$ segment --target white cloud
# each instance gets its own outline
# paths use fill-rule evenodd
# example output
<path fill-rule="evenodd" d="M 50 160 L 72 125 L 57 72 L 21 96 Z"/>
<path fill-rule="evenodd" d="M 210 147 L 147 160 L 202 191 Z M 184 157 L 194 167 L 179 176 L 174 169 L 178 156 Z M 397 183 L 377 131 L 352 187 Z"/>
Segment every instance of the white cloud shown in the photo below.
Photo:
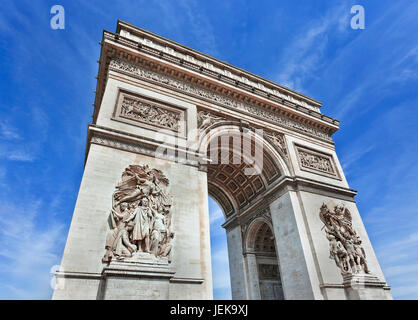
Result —
<path fill-rule="evenodd" d="M 353 150 L 352 150 L 348 153 L 344 153 L 347 155 L 344 157 L 340 158 L 341 165 L 344 171 L 345 175 L 347 175 L 351 165 L 355 164 L 355 163 L 367 154 L 373 150 L 375 144 L 371 144 L 365 148 L 358 148 L 358 146 Z"/>
<path fill-rule="evenodd" d="M 3 120 L 1 120 L 0 123 L 0 138 L 2 138 L 8 140 L 17 140 L 21 138 L 19 134 L 17 129 L 11 125 L 7 121 Z"/>
<path fill-rule="evenodd" d="M 410 285 L 402 285 L 394 287 L 392 287 L 391 291 L 393 295 L 400 299 L 417 300 L 418 298 L 418 283 L 414 282 L 410 283 L 408 284 Z"/>
<path fill-rule="evenodd" d="M 400 276 L 404 277 L 413 274 L 418 274 L 418 264 L 413 264 L 409 265 L 397 265 L 389 267 L 385 269 L 385 273 L 387 277 L 391 277 Z"/>
<path fill-rule="evenodd" d="M 0 144 L 0 159 L 5 159 L 10 161 L 31 162 L 35 160 L 35 155 L 23 145 L 6 143 L 4 144 Z"/>
<path fill-rule="evenodd" d="M 49 299 L 52 292 L 50 285 L 50 270 L 53 265 L 59 264 L 60 260 L 60 252 L 65 236 L 64 227 L 62 224 L 54 222 L 48 222 L 48 217 L 40 217 L 40 202 L 35 202 L 28 204 L 22 202 L 18 204 L 3 204 L 0 210 L 0 241 L 2 245 L 0 248 L 0 273 L 6 280 L 2 281 L 1 299 Z M 48 227 L 40 226 L 40 220 L 43 220 Z"/>

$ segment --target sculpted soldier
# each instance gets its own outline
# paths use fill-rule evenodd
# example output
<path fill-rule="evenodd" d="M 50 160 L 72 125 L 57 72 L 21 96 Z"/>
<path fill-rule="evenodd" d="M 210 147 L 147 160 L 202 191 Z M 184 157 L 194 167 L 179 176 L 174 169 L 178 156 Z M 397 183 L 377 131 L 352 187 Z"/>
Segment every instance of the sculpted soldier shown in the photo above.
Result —
<path fill-rule="evenodd" d="M 162 243 L 163 243 L 160 249 L 160 255 L 168 258 L 168 262 L 171 262 L 171 255 L 172 245 L 171 241 L 174 237 L 174 232 L 170 231 L 169 234 L 166 234 L 166 239 L 164 239 Z"/>
<path fill-rule="evenodd" d="M 354 242 L 354 248 L 360 260 L 360 264 L 363 269 L 365 273 L 369 274 L 370 273 L 366 260 L 365 252 L 361 245 L 362 242 L 359 236 L 357 236 L 355 241 Z"/>
<path fill-rule="evenodd" d="M 164 223 L 165 216 L 160 213 L 161 211 L 161 207 L 160 205 L 159 210 L 160 212 L 156 211 L 154 214 L 154 221 L 153 228 L 151 236 L 151 251 L 155 254 L 153 255 L 157 256 L 160 254 L 160 246 L 166 237 L 168 231 L 166 226 Z"/>
<path fill-rule="evenodd" d="M 116 228 L 121 222 L 126 223 L 133 219 L 135 217 L 134 216 L 131 204 L 129 206 L 127 202 L 122 202 L 119 207 L 121 212 L 120 214 L 114 210 L 112 210 L 113 224 Z"/>
<path fill-rule="evenodd" d="M 136 251 L 136 246 L 129 241 L 129 233 L 133 228 L 133 223 L 132 221 L 126 224 L 122 222 L 119 226 L 111 230 L 108 234 L 106 241 L 106 252 L 103 258 L 102 257 L 102 262 L 107 263 L 114 257 L 119 260 L 125 257 L 131 257 L 132 253 Z"/>
<path fill-rule="evenodd" d="M 151 210 L 149 206 L 148 197 L 143 197 L 140 201 L 140 205 L 135 209 L 134 214 L 135 215 L 134 222 L 134 227 L 132 235 L 132 240 L 137 243 L 138 251 L 150 252 L 150 236 L 153 220 L 153 215 Z"/>
<path fill-rule="evenodd" d="M 337 240 L 334 235 L 330 234 L 332 233 L 327 233 L 327 237 L 330 242 L 329 244 L 330 246 L 330 254 L 334 259 L 337 265 L 340 269 L 342 274 L 351 272 L 351 270 L 350 265 L 346 259 L 347 259 L 347 252 L 341 242 L 337 241 Z"/>

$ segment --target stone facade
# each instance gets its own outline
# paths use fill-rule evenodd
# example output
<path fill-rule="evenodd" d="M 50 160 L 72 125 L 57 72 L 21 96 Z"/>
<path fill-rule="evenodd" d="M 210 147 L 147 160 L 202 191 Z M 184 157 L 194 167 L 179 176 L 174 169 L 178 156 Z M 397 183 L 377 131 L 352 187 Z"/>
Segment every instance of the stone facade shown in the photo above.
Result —
<path fill-rule="evenodd" d="M 349 188 L 335 150 L 332 135 L 338 128 L 338 121 L 320 113 L 321 103 L 225 63 L 119 20 L 116 34 L 105 31 L 103 36 L 93 122 L 88 129 L 85 168 L 60 269 L 56 275 L 58 284 L 53 299 L 212 299 L 212 279 L 207 196 L 211 195 L 224 210 L 233 299 L 391 299 L 391 295 L 354 201 L 355 191 Z"/>

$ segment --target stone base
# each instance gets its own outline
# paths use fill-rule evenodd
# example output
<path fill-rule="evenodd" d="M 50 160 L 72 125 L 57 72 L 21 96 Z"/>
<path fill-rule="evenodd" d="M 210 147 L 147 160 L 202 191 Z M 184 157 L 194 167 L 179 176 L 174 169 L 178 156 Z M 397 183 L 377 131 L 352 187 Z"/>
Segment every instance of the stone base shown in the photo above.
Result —
<path fill-rule="evenodd" d="M 126 263 L 135 263 L 144 264 L 163 265 L 168 265 L 169 263 L 167 257 L 156 257 L 155 255 L 145 252 L 134 252 L 131 258 L 124 258 L 122 261 Z"/>
<path fill-rule="evenodd" d="M 100 291 L 101 291 L 100 299 L 168 299 L 169 295 L 169 287 L 170 279 L 174 277 L 175 272 L 173 268 L 166 258 L 157 258 L 153 255 L 147 253 L 137 252 L 131 258 L 127 258 L 122 261 L 112 260 L 109 265 L 105 266 L 102 271 L 102 275 L 103 279 L 101 285 Z"/>
<path fill-rule="evenodd" d="M 385 282 L 380 281 L 377 277 L 371 274 L 351 274 L 343 277 L 343 284 L 348 300 L 387 300 L 388 298 L 387 292 L 388 288 Z"/>

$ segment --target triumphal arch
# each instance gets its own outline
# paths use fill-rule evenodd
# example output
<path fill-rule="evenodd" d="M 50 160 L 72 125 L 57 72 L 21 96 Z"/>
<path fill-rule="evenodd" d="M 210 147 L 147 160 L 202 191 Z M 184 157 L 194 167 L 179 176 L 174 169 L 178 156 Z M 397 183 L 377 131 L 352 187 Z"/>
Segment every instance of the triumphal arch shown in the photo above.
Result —
<path fill-rule="evenodd" d="M 208 195 L 212 196 L 223 209 L 228 246 L 232 294 L 233 299 L 391 299 L 390 292 L 363 224 L 354 199 L 356 192 L 349 187 L 335 151 L 332 135 L 339 129 L 339 121 L 322 114 L 318 101 L 187 47 L 119 20 L 116 33 L 104 31 L 103 35 L 92 124 L 88 126 L 85 168 L 60 269 L 56 274 L 55 299 L 212 299 L 212 273 L 209 228 Z"/>

